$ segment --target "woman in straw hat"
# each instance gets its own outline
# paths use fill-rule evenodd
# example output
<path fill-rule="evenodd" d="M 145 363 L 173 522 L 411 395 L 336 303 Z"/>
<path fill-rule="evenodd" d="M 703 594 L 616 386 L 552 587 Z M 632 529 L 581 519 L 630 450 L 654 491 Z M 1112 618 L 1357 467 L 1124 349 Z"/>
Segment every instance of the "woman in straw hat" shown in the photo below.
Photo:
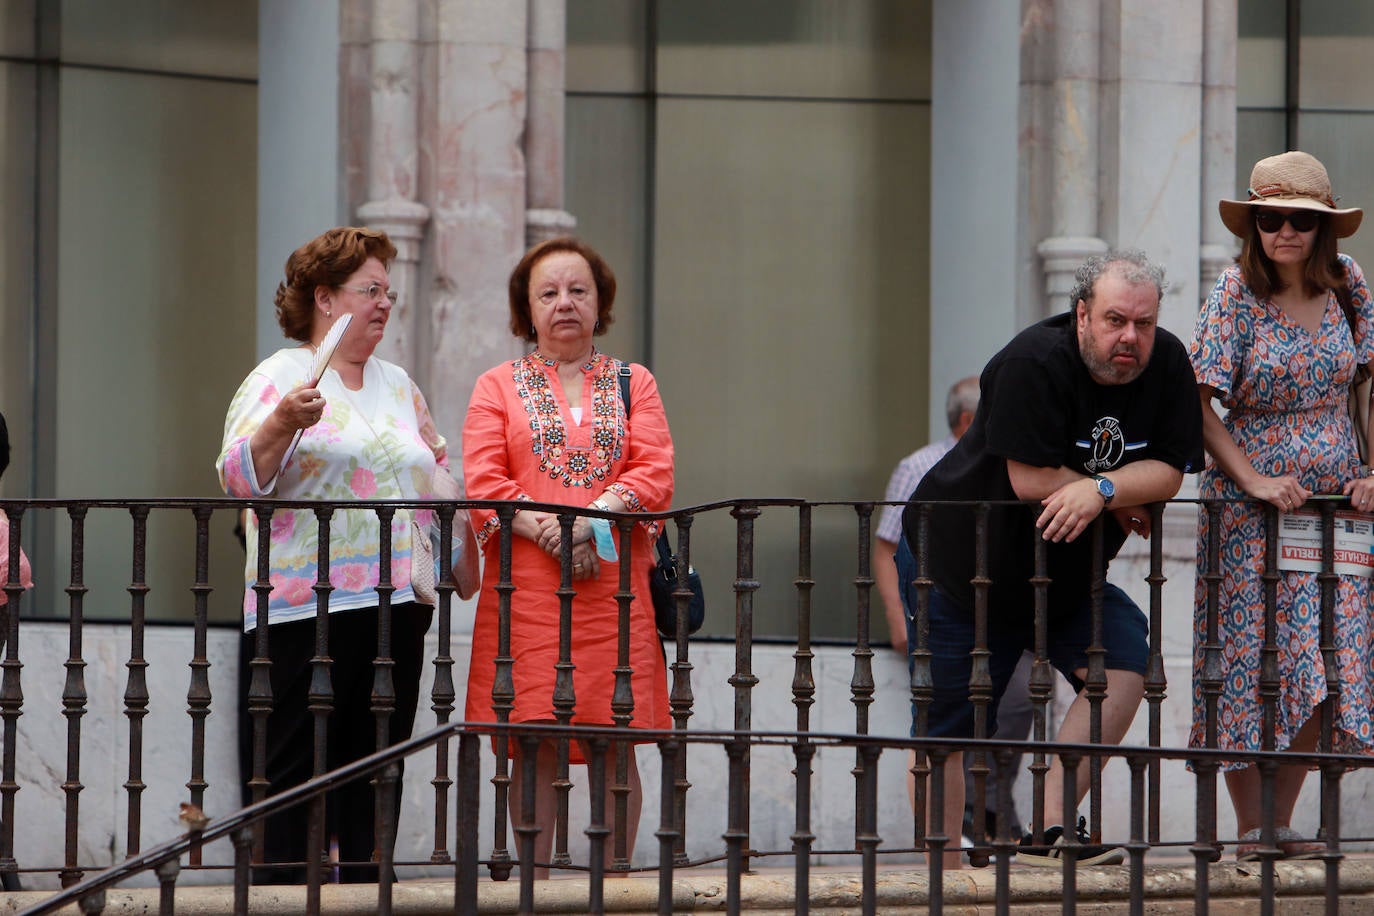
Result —
<path fill-rule="evenodd" d="M 1267 705 L 1261 694 L 1261 659 L 1265 646 L 1264 573 L 1266 562 L 1266 508 L 1246 496 L 1292 513 L 1314 495 L 1346 494 L 1357 509 L 1374 510 L 1374 481 L 1361 463 L 1346 403 L 1352 379 L 1374 359 L 1374 306 L 1359 265 L 1336 249 L 1336 240 L 1355 233 L 1363 211 L 1336 207 L 1325 168 L 1311 155 L 1294 151 L 1260 160 L 1253 168 L 1247 200 L 1220 200 L 1220 217 L 1243 242 L 1236 264 L 1224 270 L 1199 314 L 1191 354 L 1204 407 L 1204 440 L 1212 460 L 1201 478 L 1201 497 L 1221 500 L 1219 585 L 1216 611 L 1224 677 L 1213 715 L 1202 689 L 1208 614 L 1208 516 L 1200 517 L 1195 623 L 1193 745 L 1252 751 L 1267 749 L 1309 751 L 1317 747 L 1328 689 L 1320 642 L 1321 585 L 1315 572 L 1281 570 L 1277 584 L 1278 696 Z M 1374 746 L 1369 578 L 1341 575 L 1335 590 L 1335 638 L 1340 685 L 1332 742 L 1336 752 L 1365 752 Z M 1277 847 L 1282 858 L 1317 856 L 1326 845 L 1303 837 L 1288 826 L 1308 768 L 1298 765 L 1280 767 L 1270 788 L 1252 763 L 1227 762 L 1224 775 L 1237 817 L 1239 860 L 1260 857 L 1262 797 L 1272 790 Z M 1229 411 L 1223 421 L 1211 408 L 1214 397 Z"/>

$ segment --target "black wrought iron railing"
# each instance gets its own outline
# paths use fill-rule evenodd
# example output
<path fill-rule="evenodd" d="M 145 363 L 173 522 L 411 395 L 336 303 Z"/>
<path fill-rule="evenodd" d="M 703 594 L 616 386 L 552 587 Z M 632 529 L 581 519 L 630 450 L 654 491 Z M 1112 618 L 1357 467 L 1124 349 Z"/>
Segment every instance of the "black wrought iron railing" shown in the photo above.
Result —
<path fill-rule="evenodd" d="M 521 911 L 534 911 L 537 866 L 585 873 L 590 911 L 602 906 L 606 878 L 616 873 L 653 873 L 659 881 L 659 912 L 671 912 L 673 874 L 704 865 L 725 867 L 728 911 L 739 911 L 742 875 L 770 861 L 789 865 L 796 879 L 796 912 L 806 912 L 811 862 L 850 859 L 860 874 L 864 912 L 876 912 L 876 876 L 887 861 L 908 864 L 929 852 L 929 907 L 939 913 L 948 883 L 940 853 L 961 840 L 943 833 L 943 767 L 954 751 L 973 755 L 971 794 L 1004 814 L 1012 809 L 1013 754 L 1028 753 L 1032 830 L 1073 821 L 1076 810 L 1044 811 L 1050 760 L 1064 764 L 1066 799 L 1081 767 L 1089 770 L 1088 826 L 1094 841 L 1107 832 L 1127 850 L 1131 910 L 1144 912 L 1146 853 L 1194 864 L 1197 911 L 1208 910 L 1209 867 L 1236 838 L 1220 835 L 1216 778 L 1227 760 L 1256 763 L 1265 800 L 1258 864 L 1265 883 L 1261 909 L 1272 909 L 1279 857 L 1272 796 L 1278 766 L 1299 763 L 1320 771 L 1320 830 L 1327 905 L 1338 900 L 1345 854 L 1374 838 L 1341 826 L 1346 781 L 1362 778 L 1373 757 L 1335 752 L 1335 718 L 1323 710 L 1317 751 L 1306 753 L 1218 750 L 1216 728 L 1223 650 L 1217 618 L 1221 585 L 1218 537 L 1203 545 L 1202 690 L 1207 747 L 1166 741 L 1163 710 L 1168 691 L 1164 642 L 1166 568 L 1191 572 L 1191 562 L 1165 559 L 1165 513 L 1195 517 L 1194 500 L 1150 507 L 1153 531 L 1142 581 L 1151 631 L 1143 710 L 1149 738 L 1145 744 L 1103 745 L 1100 726 L 1106 686 L 1098 602 L 1084 688 L 1094 726 L 1090 743 L 1069 745 L 1052 741 L 1054 683 L 1044 645 L 1049 610 L 1044 541 L 1036 540 L 1034 726 L 1029 742 L 986 739 L 993 686 L 986 665 L 975 662 L 970 694 L 980 737 L 968 741 L 924 738 L 932 698 L 931 651 L 924 638 L 929 592 L 930 512 L 918 512 L 915 659 L 901 697 L 914 708 L 915 738 L 876 730 L 869 714 L 879 697 L 870 621 L 872 502 L 739 499 L 644 517 L 528 503 L 305 502 L 216 500 L 0 500 L 10 526 L 4 656 L 0 664 L 0 874 L 37 878 L 55 871 L 64 890 L 31 912 L 48 912 L 78 899 L 96 913 L 101 891 L 151 869 L 161 887 L 164 912 L 171 912 L 176 884 L 187 871 L 226 870 L 242 913 L 264 843 L 261 818 L 285 805 L 304 805 L 311 828 L 306 866 L 309 912 L 319 912 L 319 887 L 331 878 L 322 793 L 350 779 L 376 779 L 379 873 L 377 912 L 390 912 L 392 865 L 420 864 L 453 877 L 457 912 L 475 912 L 482 874 L 500 881 L 518 873 Z M 248 509 L 259 516 L 257 607 L 265 609 L 270 586 L 270 518 L 294 510 L 314 518 L 323 544 L 334 512 L 361 509 L 375 513 L 382 547 L 379 630 L 372 707 L 379 736 L 397 701 L 390 678 L 388 533 L 396 510 L 418 506 L 437 510 L 441 569 L 447 569 L 453 512 L 464 505 L 492 508 L 503 522 L 494 580 L 504 632 L 494 665 L 493 722 L 455 722 L 454 595 L 450 580 L 439 585 L 432 729 L 330 773 L 317 752 L 314 778 L 284 791 L 267 780 L 263 730 L 270 709 L 271 627 L 258 628 L 247 695 L 211 696 L 209 647 L 210 520 Z M 619 640 L 614 724 L 594 727 L 568 724 L 576 711 L 567 638 L 561 640 L 554 723 L 511 723 L 514 660 L 510 655 L 511 518 L 529 507 L 558 513 L 567 545 L 579 515 L 608 517 L 620 532 Z M 190 719 L 188 803 L 202 808 L 208 788 L 206 756 L 218 712 L 246 704 L 252 725 L 251 805 L 170 840 L 144 848 L 146 721 L 153 702 L 146 676 L 147 519 L 158 513 L 191 515 L 196 542 L 185 715 Z M 667 646 L 671 729 L 630 730 L 628 635 L 631 601 L 629 531 L 647 518 L 673 520 L 682 573 L 691 562 L 693 521 L 726 512 L 734 522 L 735 569 L 702 571 L 732 584 L 734 636 L 729 676 L 709 683 L 693 677 L 704 648 L 684 634 Z M 82 858 L 83 722 L 103 714 L 85 690 L 85 522 L 95 512 L 127 517 L 131 526 L 127 676 L 120 704 L 127 754 L 122 796 L 127 838 L 118 864 Z M 26 596 L 16 570 L 29 519 L 44 512 L 69 519 L 68 646 L 60 713 L 65 719 L 65 764 L 56 785 L 26 785 L 18 779 L 19 719 L 53 715 L 25 704 L 23 683 L 53 674 L 25 663 Z M 813 517 L 819 512 L 844 514 L 853 523 L 855 637 L 845 700 L 853 707 L 853 729 L 840 732 L 815 728 L 812 714 L 825 689 L 814 676 L 818 649 L 811 641 Z M 790 589 L 796 624 L 790 685 L 793 727 L 765 729 L 755 722 L 754 626 L 756 523 L 765 514 L 796 517 L 797 545 Z M 619 803 L 608 825 L 603 790 L 623 802 L 631 742 L 648 742 L 657 756 L 657 855 L 604 847 L 610 836 L 624 836 L 629 806 Z M 820 843 L 813 815 L 826 801 L 814 785 L 818 757 L 852 752 L 852 794 L 843 843 Z M 1278 513 L 1271 510 L 1265 572 L 1265 661 L 1259 676 L 1265 730 L 1271 737 L 1278 705 Z M 784 795 L 789 845 L 759 843 L 751 762 L 760 748 L 781 749 L 791 758 L 790 785 L 765 787 L 775 809 Z M 551 862 L 535 862 L 533 748 L 543 739 L 559 747 L 555 792 L 557 823 Z M 432 810 L 426 826 L 395 821 L 396 762 L 423 752 L 433 753 Z M 1336 522 L 1342 499 L 1313 502 L 1324 525 L 1320 566 L 1323 657 L 1335 661 Z M 570 746 L 580 740 L 590 749 L 585 854 L 570 839 Z M 992 843 L 999 912 L 1010 906 L 1011 860 L 1022 827 L 1003 815 Z M 332 709 L 328 626 L 318 627 L 311 709 L 318 737 Z M 879 792 L 879 772 L 912 773 L 915 803 L 897 831 L 879 827 L 895 800 Z M 1188 763 L 1195 800 L 1190 823 L 1164 816 L 1164 772 L 1181 772 Z M 15 797 L 24 790 L 61 793 L 62 818 L 17 826 Z M 570 547 L 562 552 L 562 584 L 550 598 L 563 637 L 576 625 L 578 604 Z M 395 861 L 391 845 L 399 829 L 430 834 L 433 850 L 424 863 Z M 63 831 L 62 862 L 25 861 L 32 830 Z M 1125 799 L 1107 796 L 1102 768 L 1119 757 L 1130 774 Z M 977 578 L 978 653 L 987 651 L 986 565 Z M 970 503 L 979 555 L 986 555 L 990 503 Z M 1063 870 L 1065 912 L 1074 912 L 1076 873 L 1071 839 Z M 225 836 L 233 847 L 231 863 L 206 863 L 201 850 Z M 329 556 L 322 550 L 315 593 L 321 610 L 329 606 Z M 706 700 L 729 709 L 729 727 L 703 723 L 700 706 Z M 1341 704 L 1342 684 L 1328 676 L 1328 709 Z M 510 805 L 514 781 L 523 780 L 522 811 Z M 1204 503 L 1215 534 L 1222 503 Z M 701 797 L 724 806 L 708 818 Z M 1003 764 L 990 781 L 986 755 Z M 1088 533 L 1100 547 L 1104 520 Z M 708 822 L 725 828 L 703 837 Z M 1095 578 L 1106 568 L 1098 550 Z M 678 588 L 680 611 L 690 594 Z"/>

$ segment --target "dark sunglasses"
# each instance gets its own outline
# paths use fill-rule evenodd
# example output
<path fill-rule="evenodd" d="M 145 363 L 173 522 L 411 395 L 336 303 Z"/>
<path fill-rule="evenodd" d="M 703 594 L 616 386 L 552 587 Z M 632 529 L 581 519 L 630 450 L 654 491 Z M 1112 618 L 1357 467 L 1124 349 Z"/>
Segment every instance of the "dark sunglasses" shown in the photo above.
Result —
<path fill-rule="evenodd" d="M 1276 233 L 1280 231 L 1286 221 L 1297 232 L 1307 232 L 1316 228 L 1320 219 L 1320 214 L 1310 210 L 1297 210 L 1286 213 L 1278 211 L 1265 209 L 1259 209 L 1256 213 L 1256 223 L 1259 229 L 1266 233 Z"/>

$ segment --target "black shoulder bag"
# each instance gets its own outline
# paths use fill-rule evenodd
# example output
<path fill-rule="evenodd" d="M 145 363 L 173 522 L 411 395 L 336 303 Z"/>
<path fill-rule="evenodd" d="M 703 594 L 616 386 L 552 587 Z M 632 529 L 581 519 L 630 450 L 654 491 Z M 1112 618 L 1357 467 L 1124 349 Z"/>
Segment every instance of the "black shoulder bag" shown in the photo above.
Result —
<path fill-rule="evenodd" d="M 678 618 L 674 593 L 678 588 L 677 557 L 669 546 L 666 528 L 656 540 L 657 559 L 650 576 L 650 588 L 657 630 L 664 639 L 676 639 Z M 690 565 L 687 569 L 686 584 L 691 593 L 687 606 L 687 634 L 692 635 L 703 626 L 705 610 L 703 586 L 699 575 Z M 630 384 L 631 369 L 627 364 L 617 361 L 620 393 L 627 421 L 630 415 Z"/>

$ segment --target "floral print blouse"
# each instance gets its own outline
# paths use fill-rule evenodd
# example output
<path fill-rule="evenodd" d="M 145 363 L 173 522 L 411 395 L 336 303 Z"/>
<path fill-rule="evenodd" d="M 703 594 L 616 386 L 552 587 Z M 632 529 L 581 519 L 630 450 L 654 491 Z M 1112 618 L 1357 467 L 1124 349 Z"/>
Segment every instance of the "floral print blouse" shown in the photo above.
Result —
<path fill-rule="evenodd" d="M 258 481 L 248 441 L 283 395 L 305 381 L 312 355 L 306 347 L 277 350 L 247 377 L 232 400 L 226 419 L 222 451 L 216 463 L 222 487 L 229 496 L 252 498 L 272 495 L 285 500 L 427 499 L 435 466 L 447 467 L 446 441 L 437 431 L 421 392 L 403 369 L 373 356 L 365 365 L 363 388 L 349 392 L 334 369 L 327 369 L 318 386 L 327 403 L 321 421 L 303 433 L 293 455 L 275 480 Z M 315 616 L 319 524 L 313 511 L 278 509 L 271 517 L 269 625 Z M 331 515 L 328 608 L 331 613 L 378 605 L 380 531 L 377 514 L 363 510 L 342 510 Z M 393 604 L 415 600 L 410 583 L 412 512 L 398 508 L 391 522 L 391 579 Z M 247 549 L 245 572 L 244 626 L 247 631 L 257 626 L 257 517 L 251 511 L 246 521 Z M 421 509 L 416 520 L 427 531 L 433 513 Z"/>

